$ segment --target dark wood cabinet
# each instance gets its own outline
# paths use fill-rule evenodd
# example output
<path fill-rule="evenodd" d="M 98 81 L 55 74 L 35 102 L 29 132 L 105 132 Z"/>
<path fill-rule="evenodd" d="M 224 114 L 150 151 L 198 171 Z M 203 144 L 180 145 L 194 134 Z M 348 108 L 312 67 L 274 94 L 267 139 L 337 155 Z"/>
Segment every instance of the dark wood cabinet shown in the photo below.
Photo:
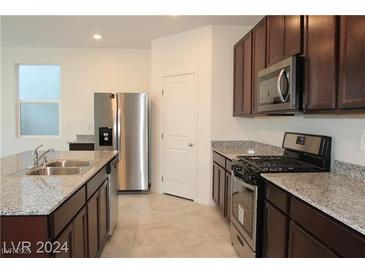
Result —
<path fill-rule="evenodd" d="M 99 192 L 98 190 L 90 199 L 87 203 L 88 221 L 88 255 L 92 258 L 97 257 L 99 248 L 99 242 L 98 227 L 99 223 L 98 218 L 98 206 L 100 197 Z"/>
<path fill-rule="evenodd" d="M 289 56 L 294 55 L 300 54 L 302 51 L 302 31 L 303 27 L 302 16 L 267 16 L 267 64 L 271 65 Z"/>
<path fill-rule="evenodd" d="M 71 222 L 64 230 L 56 239 L 54 242 L 54 254 L 56 258 L 72 258 L 73 256 L 73 237 L 74 239 L 73 232 L 73 225 Z"/>
<path fill-rule="evenodd" d="M 219 178 L 220 180 L 219 172 L 219 168 L 218 164 L 217 164 L 213 162 L 213 178 L 212 193 L 212 197 L 215 203 L 218 204 L 219 202 Z"/>
<path fill-rule="evenodd" d="M 87 219 L 86 208 L 84 207 L 77 215 L 74 219 L 72 225 L 73 223 L 73 234 L 72 253 L 72 257 L 77 258 L 85 258 L 88 256 L 87 251 L 88 253 L 87 244 Z"/>
<path fill-rule="evenodd" d="M 284 53 L 285 57 L 296 55 L 302 53 L 303 43 L 303 16 L 293 15 L 289 15 L 291 16 L 284 16 L 284 22 L 285 26 L 284 33 Z"/>
<path fill-rule="evenodd" d="M 267 16 L 267 64 L 270 65 L 276 63 L 284 57 L 284 35 L 285 25 L 284 16 Z"/>
<path fill-rule="evenodd" d="M 54 254 L 56 258 L 67 258 L 65 257 L 74 258 L 87 258 L 87 233 L 86 214 L 86 210 L 84 206 L 80 211 L 73 220 L 63 231 L 57 238 L 54 242 Z"/>
<path fill-rule="evenodd" d="M 213 163 L 212 186 L 212 197 L 214 201 L 218 207 L 223 216 L 230 222 L 231 200 L 230 194 L 231 192 L 231 160 L 226 158 L 213 150 Z"/>
<path fill-rule="evenodd" d="M 226 194 L 225 187 L 226 189 L 225 176 L 225 169 L 219 166 L 218 165 L 219 175 L 219 201 L 218 206 L 219 204 L 220 209 L 224 216 L 226 216 L 225 198 Z"/>
<path fill-rule="evenodd" d="M 225 198 L 226 204 L 226 216 L 228 221 L 232 220 L 231 219 L 231 173 L 227 171 L 225 172 L 226 192 L 225 190 L 226 196 L 226 200 Z"/>
<path fill-rule="evenodd" d="M 108 231 L 108 180 L 106 180 L 100 188 L 99 191 L 99 220 L 99 248 L 101 249 L 103 246 L 107 237 Z"/>
<path fill-rule="evenodd" d="M 306 257 L 311 258 L 324 257 L 332 257 L 361 258 L 365 257 L 365 236 L 357 232 L 310 205 L 269 182 L 265 181 L 265 200 L 263 214 L 263 238 L 262 253 L 263 257 L 292 257 L 299 258 Z"/>
<path fill-rule="evenodd" d="M 327 258 L 336 257 L 334 253 L 329 250 L 326 246 L 322 244 L 313 237 L 298 226 L 294 222 L 290 221 L 289 238 L 288 257 L 293 258 Z"/>
<path fill-rule="evenodd" d="M 252 34 L 253 45 L 252 56 L 252 113 L 258 113 L 257 98 L 258 100 L 258 72 L 266 67 L 266 17 L 260 21 L 253 29 Z"/>
<path fill-rule="evenodd" d="M 364 79 L 365 71 L 365 56 L 364 52 L 365 44 L 365 16 L 341 16 L 340 23 L 340 47 L 339 70 L 339 81 L 338 104 L 339 109 L 348 109 L 365 108 L 365 83 Z"/>
<path fill-rule="evenodd" d="M 283 258 L 287 257 L 287 244 L 288 236 L 287 238 L 288 230 L 288 226 L 289 218 L 282 212 L 267 201 L 265 201 L 264 210 L 263 246 L 263 257 L 270 258 Z"/>
<path fill-rule="evenodd" d="M 336 108 L 337 76 L 336 48 L 337 38 L 337 16 L 305 16 L 304 33 L 304 111 L 319 110 L 332 110 Z"/>
<path fill-rule="evenodd" d="M 237 43 L 234 48 L 234 91 L 233 114 L 235 116 L 243 116 L 251 114 L 251 82 L 252 78 L 251 74 L 252 68 L 252 34 L 250 31 L 246 36 Z"/>

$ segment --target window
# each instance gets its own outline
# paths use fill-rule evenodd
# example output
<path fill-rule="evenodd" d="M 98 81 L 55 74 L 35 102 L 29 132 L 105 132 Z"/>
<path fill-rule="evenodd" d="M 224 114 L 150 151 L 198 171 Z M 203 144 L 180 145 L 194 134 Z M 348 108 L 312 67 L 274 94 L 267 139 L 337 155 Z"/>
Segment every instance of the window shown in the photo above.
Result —
<path fill-rule="evenodd" d="M 22 65 L 18 65 L 18 80 L 19 102 L 19 128 L 21 136 L 55 135 L 55 136 L 59 135 L 59 110 L 60 88 L 60 65 Z"/>

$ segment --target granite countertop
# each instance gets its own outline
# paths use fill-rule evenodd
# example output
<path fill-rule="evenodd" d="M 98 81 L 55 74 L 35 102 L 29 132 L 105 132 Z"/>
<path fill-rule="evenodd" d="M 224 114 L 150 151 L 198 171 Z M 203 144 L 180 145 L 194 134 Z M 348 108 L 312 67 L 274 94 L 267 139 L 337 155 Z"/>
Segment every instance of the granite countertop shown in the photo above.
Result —
<path fill-rule="evenodd" d="M 212 141 L 212 149 L 227 158 L 232 160 L 240 155 L 248 156 L 246 155 L 282 155 L 284 150 L 279 147 L 253 141 L 247 140 L 249 141 Z"/>
<path fill-rule="evenodd" d="M 365 180 L 350 177 L 332 172 L 324 173 L 270 173 L 262 174 L 262 176 L 274 184 L 313 206 L 364 235 L 365 235 Z"/>
<path fill-rule="evenodd" d="M 80 174 L 76 175 L 50 176 L 35 176 L 25 175 L 25 171 L 31 167 L 33 163 L 32 152 L 29 151 L 1 158 L 0 161 L 1 170 L 0 193 L 0 215 L 47 215 L 51 213 L 78 189 L 113 158 L 117 155 L 118 151 L 84 151 L 54 152 L 48 154 L 48 162 L 58 159 L 77 160 L 89 160 L 93 163 Z"/>

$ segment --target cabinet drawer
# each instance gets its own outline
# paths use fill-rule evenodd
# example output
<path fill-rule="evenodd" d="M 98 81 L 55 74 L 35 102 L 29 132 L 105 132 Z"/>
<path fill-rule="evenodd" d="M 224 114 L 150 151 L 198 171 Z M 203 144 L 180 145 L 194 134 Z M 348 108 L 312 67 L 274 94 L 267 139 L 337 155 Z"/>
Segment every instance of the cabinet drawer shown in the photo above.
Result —
<path fill-rule="evenodd" d="M 266 181 L 265 188 L 265 198 L 278 208 L 284 212 L 287 213 L 289 210 L 289 195 L 283 190 Z"/>
<path fill-rule="evenodd" d="M 217 152 L 213 152 L 213 161 L 220 165 L 221 167 L 225 168 L 225 166 L 226 158 L 218 153 Z"/>
<path fill-rule="evenodd" d="M 87 186 L 87 198 L 88 200 L 103 183 L 107 177 L 106 167 L 103 167 L 97 174 L 88 181 Z"/>
<path fill-rule="evenodd" d="M 344 257 L 365 257 L 365 238 L 352 231 L 344 225 L 338 223 L 328 216 L 315 209 L 296 198 L 291 198 L 290 214 L 291 218 L 328 246 L 334 250 L 340 255 Z"/>
<path fill-rule="evenodd" d="M 51 238 L 55 238 L 73 218 L 86 202 L 85 193 L 85 188 L 84 186 L 80 189 L 62 204 L 56 211 L 51 214 L 50 219 L 50 223 L 51 229 L 50 228 Z"/>

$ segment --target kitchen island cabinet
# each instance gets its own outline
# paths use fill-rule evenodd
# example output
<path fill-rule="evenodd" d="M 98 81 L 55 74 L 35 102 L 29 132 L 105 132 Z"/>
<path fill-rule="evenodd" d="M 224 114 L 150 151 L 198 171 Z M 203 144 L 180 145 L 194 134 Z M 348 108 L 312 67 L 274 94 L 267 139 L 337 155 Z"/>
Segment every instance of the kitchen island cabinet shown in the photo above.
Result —
<path fill-rule="evenodd" d="M 76 157 L 81 155 L 91 161 L 91 165 L 79 175 L 66 176 L 36 176 L 17 174 L 9 170 L 9 175 L 1 175 L 2 198 L 0 211 L 2 252 L 0 257 L 59 257 L 64 258 L 99 257 L 108 236 L 108 198 L 108 183 L 107 166 L 117 156 L 117 152 L 111 151 L 98 151 L 96 152 L 83 152 L 68 154 L 67 152 L 57 153 L 61 159 L 68 159 L 72 156 Z M 20 187 L 26 187 L 28 192 L 39 199 L 25 199 L 21 192 L 15 191 Z M 21 159 L 14 155 L 14 159 L 10 157 L 11 162 Z M 22 204 L 14 204 L 13 200 L 18 201 L 24 200 Z M 17 164 L 14 168 L 18 168 L 22 164 Z M 44 182 L 41 188 L 39 182 Z M 10 166 L 5 162 L 3 166 Z M 22 156 L 26 159 L 32 157 Z"/>

